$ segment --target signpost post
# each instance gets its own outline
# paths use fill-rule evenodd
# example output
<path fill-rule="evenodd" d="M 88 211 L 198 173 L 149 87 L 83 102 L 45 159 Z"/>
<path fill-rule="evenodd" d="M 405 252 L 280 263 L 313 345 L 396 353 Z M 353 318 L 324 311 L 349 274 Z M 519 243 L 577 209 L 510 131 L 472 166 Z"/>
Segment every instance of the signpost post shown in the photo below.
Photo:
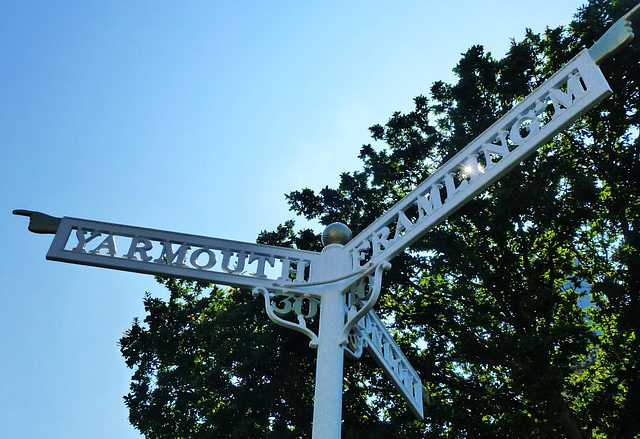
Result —
<path fill-rule="evenodd" d="M 310 346 L 317 349 L 316 382 L 312 439 L 338 439 L 341 435 L 343 366 L 344 353 L 357 360 L 366 348 L 397 388 L 417 417 L 423 420 L 423 400 L 421 380 L 372 309 L 380 295 L 383 272 L 391 267 L 390 260 L 502 176 L 609 95 L 611 91 L 598 66 L 632 39 L 630 20 L 640 9 L 638 5 L 610 28 L 595 45 L 579 54 L 389 210 L 354 238 L 347 226 L 336 223 L 328 226 L 323 233 L 323 252 L 313 252 L 66 217 L 58 218 L 27 210 L 15 210 L 14 214 L 30 217 L 29 231 L 55 235 L 46 259 L 107 268 L 190 279 L 252 289 L 255 296 L 262 295 L 268 316 L 277 324 L 301 332 L 310 338 Z M 318 316 L 318 329 L 307 323 Z"/>

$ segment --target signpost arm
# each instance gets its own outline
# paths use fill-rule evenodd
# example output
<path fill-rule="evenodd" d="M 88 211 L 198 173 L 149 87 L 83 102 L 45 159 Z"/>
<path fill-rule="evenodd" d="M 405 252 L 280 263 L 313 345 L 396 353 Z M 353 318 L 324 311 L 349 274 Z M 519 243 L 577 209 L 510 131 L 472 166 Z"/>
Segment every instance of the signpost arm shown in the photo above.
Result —
<path fill-rule="evenodd" d="M 351 253 L 355 270 L 368 263 L 374 265 L 383 260 L 389 260 L 409 246 L 467 202 L 483 191 L 590 109 L 612 93 L 601 71 L 591 58 L 588 51 L 584 50 L 577 56 L 448 161 L 346 245 L 345 250 Z"/>
<path fill-rule="evenodd" d="M 46 257 L 51 260 L 156 275 L 177 277 L 244 288 L 281 286 L 292 287 L 307 284 L 313 272 L 315 262 L 320 259 L 320 253 L 289 248 L 252 243 L 125 225 L 66 217 L 59 218 L 28 210 L 15 210 L 13 214 L 30 217 L 29 230 L 35 233 L 55 235 Z"/>
<path fill-rule="evenodd" d="M 352 253 L 355 268 L 359 268 L 359 263 L 367 258 L 373 263 L 382 260 L 389 260 L 406 248 L 468 201 L 483 191 L 531 154 L 612 93 L 599 67 L 631 42 L 634 37 L 632 23 L 640 14 L 640 2 L 611 26 L 593 46 L 584 50 L 453 157 L 379 218 L 371 224 L 346 246 L 346 250 Z"/>

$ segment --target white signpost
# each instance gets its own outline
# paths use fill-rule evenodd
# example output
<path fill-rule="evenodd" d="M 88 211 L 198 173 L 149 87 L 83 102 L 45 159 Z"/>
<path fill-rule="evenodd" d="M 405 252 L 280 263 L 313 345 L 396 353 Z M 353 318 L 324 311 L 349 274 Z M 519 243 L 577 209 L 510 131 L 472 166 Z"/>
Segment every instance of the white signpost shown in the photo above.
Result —
<path fill-rule="evenodd" d="M 317 439 L 339 439 L 341 435 L 343 372 L 344 353 L 357 360 L 366 348 L 397 388 L 417 417 L 423 420 L 423 397 L 421 380 L 372 309 L 380 295 L 382 273 L 391 267 L 390 260 L 468 201 L 484 190 L 612 92 L 598 66 L 632 39 L 630 19 L 640 9 L 640 4 L 616 23 L 591 49 L 582 52 L 368 227 L 352 240 L 347 226 L 332 223 L 323 233 L 323 252 L 313 252 L 72 218 L 56 218 L 34 211 L 16 210 L 15 214 L 30 217 L 29 231 L 56 234 L 46 259 L 128 271 L 177 277 L 252 289 L 255 296 L 263 295 L 268 316 L 276 323 L 305 334 L 310 338 L 310 346 L 317 349 L 316 381 L 312 438 Z M 310 322 L 317 317 L 318 331 Z"/>

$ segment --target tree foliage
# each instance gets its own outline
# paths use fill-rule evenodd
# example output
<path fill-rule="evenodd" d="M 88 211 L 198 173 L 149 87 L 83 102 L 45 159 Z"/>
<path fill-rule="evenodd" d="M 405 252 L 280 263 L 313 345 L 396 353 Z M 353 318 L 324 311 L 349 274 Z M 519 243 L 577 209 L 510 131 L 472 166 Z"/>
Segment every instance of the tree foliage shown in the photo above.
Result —
<path fill-rule="evenodd" d="M 602 67 L 615 94 L 489 189 L 446 220 L 405 253 L 395 258 L 378 306 L 391 324 L 399 344 L 426 384 L 430 398 L 424 423 L 415 421 L 400 398 L 369 357 L 346 365 L 343 437 L 398 438 L 640 438 L 640 143 L 638 139 L 640 86 L 640 46 L 636 43 Z M 132 423 L 149 438 L 310 438 L 315 354 L 302 336 L 270 324 L 261 306 L 249 293 L 163 279 L 171 294 L 167 301 L 147 296 L 145 322 L 136 321 L 120 342 L 128 365 L 135 370 L 127 402 Z M 528 30 L 523 41 L 514 41 L 505 57 L 496 60 L 480 46 L 469 48 L 455 68 L 457 83 L 434 82 L 428 96 L 415 97 L 415 108 L 406 114 L 395 112 L 386 124 L 370 127 L 374 143 L 360 148 L 363 169 L 343 174 L 337 188 L 292 191 L 287 197 L 292 211 L 325 224 L 340 220 L 357 234 L 581 50 L 592 45 L 613 22 L 634 6 L 634 2 L 593 0 L 580 9 L 569 27 L 548 28 L 541 36 Z M 260 236 L 261 242 L 318 250 L 320 240 L 310 229 L 295 233 L 292 221 Z"/>

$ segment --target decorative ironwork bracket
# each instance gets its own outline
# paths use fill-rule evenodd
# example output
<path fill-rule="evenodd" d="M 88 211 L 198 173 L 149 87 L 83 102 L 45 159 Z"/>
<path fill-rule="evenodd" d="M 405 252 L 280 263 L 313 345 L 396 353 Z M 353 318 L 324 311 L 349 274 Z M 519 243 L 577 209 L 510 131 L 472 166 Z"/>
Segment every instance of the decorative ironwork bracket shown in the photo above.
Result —
<path fill-rule="evenodd" d="M 309 326 L 308 322 L 316 317 L 321 307 L 321 295 L 313 291 L 304 291 L 297 288 L 280 288 L 275 284 L 273 288 L 257 287 L 253 289 L 254 298 L 261 294 L 264 298 L 266 312 L 270 319 L 279 326 L 285 327 L 307 335 L 310 339 L 309 346 L 313 348 L 318 348 L 318 336 Z M 342 290 L 345 297 L 345 325 L 340 337 L 340 342 L 348 356 L 354 359 L 359 359 L 366 345 L 365 339 L 353 330 L 358 321 L 370 311 L 378 300 L 381 290 L 383 271 L 391 269 L 391 264 L 387 261 L 382 261 L 374 267 L 367 267 L 359 271 L 359 276 Z"/>
<path fill-rule="evenodd" d="M 340 340 L 346 354 L 353 359 L 357 359 L 361 356 L 366 343 L 361 336 L 351 330 L 373 307 L 377 301 L 381 292 L 382 280 L 382 272 L 391 269 L 391 263 L 385 260 L 375 266 L 374 274 L 365 276 L 353 283 L 345 290 L 345 323 Z"/>
<path fill-rule="evenodd" d="M 272 321 L 278 325 L 303 333 L 310 338 L 309 346 L 316 349 L 318 345 L 318 336 L 307 326 L 307 320 L 313 319 L 318 313 L 320 306 L 320 301 L 309 294 L 292 293 L 285 290 L 275 292 L 271 292 L 263 287 L 257 287 L 253 289 L 253 296 L 263 295 L 265 302 L 265 307 L 267 314 Z M 289 315 L 294 315 L 297 322 L 281 318 Z"/>
<path fill-rule="evenodd" d="M 359 334 L 355 330 L 349 333 L 346 344 L 343 348 L 345 353 L 350 359 L 355 360 L 360 359 L 364 351 L 364 349 L 368 347 L 367 341 Z"/>

